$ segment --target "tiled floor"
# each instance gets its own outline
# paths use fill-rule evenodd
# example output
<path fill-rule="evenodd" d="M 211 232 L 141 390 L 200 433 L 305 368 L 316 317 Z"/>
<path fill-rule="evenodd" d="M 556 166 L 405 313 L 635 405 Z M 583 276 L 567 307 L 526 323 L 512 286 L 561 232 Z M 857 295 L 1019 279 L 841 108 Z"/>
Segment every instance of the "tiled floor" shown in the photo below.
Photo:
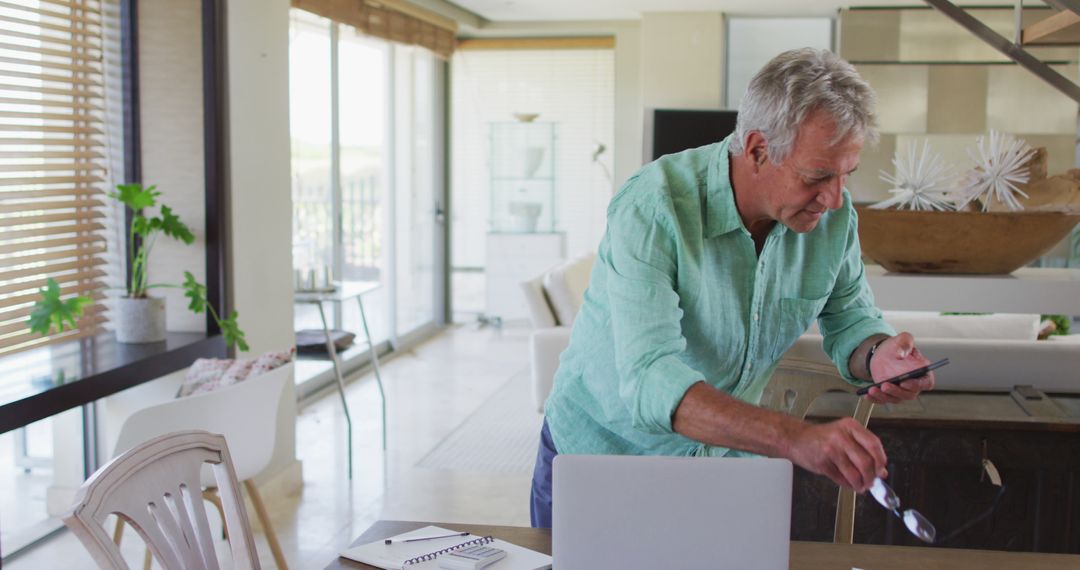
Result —
<path fill-rule="evenodd" d="M 297 428 L 297 457 L 303 462 L 304 488 L 297 496 L 264 496 L 291 568 L 321 568 L 336 558 L 337 552 L 379 518 L 518 525 L 527 526 L 529 476 L 418 469 L 415 464 L 512 376 L 527 368 L 527 329 L 506 327 L 502 329 L 465 325 L 452 328 L 429 341 L 388 361 L 383 368 L 388 410 L 388 450 L 381 450 L 378 391 L 369 374 L 348 385 L 347 396 L 354 423 L 354 480 L 347 480 L 344 423 L 337 395 L 333 392 L 301 410 Z M 13 570 L 94 567 L 87 554 L 70 533 L 65 533 L 4 565 Z M 133 567 L 141 567 L 142 550 L 135 535 L 129 532 L 124 553 Z M 261 533 L 255 534 L 264 568 L 272 568 L 274 563 Z M 528 408 L 521 413 L 536 413 Z"/>

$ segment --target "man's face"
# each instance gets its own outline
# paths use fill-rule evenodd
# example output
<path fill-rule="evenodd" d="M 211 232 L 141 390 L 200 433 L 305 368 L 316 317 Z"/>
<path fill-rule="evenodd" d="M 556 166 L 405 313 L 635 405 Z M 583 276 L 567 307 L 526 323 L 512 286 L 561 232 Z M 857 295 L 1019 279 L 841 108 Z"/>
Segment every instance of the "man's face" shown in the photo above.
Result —
<path fill-rule="evenodd" d="M 813 230 L 827 210 L 840 208 L 843 204 L 842 189 L 849 175 L 857 168 L 863 141 L 860 136 L 853 136 L 832 145 L 835 129 L 834 121 L 825 112 L 815 111 L 806 118 L 799 130 L 792 151 L 780 165 L 769 161 L 763 166 L 761 191 L 766 215 L 796 232 L 804 233 Z"/>

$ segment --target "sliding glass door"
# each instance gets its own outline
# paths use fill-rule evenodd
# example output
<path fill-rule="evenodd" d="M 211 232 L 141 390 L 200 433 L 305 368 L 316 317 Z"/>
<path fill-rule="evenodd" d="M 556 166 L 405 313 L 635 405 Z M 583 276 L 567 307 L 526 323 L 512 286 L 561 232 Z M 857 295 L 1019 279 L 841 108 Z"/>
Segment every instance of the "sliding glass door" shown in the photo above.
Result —
<path fill-rule="evenodd" d="M 321 285 L 328 273 L 335 280 L 370 282 L 378 285 L 363 297 L 371 335 L 384 351 L 433 331 L 444 306 L 439 287 L 443 228 L 436 215 L 444 193 L 442 111 L 444 62 L 425 49 L 400 45 L 360 34 L 354 29 L 294 8 L 291 27 L 291 106 L 294 219 L 294 264 L 298 286 Z M 333 326 L 364 337 L 357 304 L 344 302 L 331 316 Z M 297 330 L 322 328 L 315 306 L 297 305 Z M 326 367 L 299 367 L 298 383 L 315 376 L 324 381 Z M 346 369 L 367 359 L 361 344 L 345 353 Z"/>
<path fill-rule="evenodd" d="M 400 95 L 394 99 L 395 132 L 411 133 L 409 137 L 395 137 L 395 172 L 394 265 L 397 278 L 395 336 L 404 336 L 435 321 L 438 302 L 436 293 L 437 273 L 436 252 L 441 250 L 441 224 L 437 218 L 443 177 L 441 158 L 442 122 L 439 110 L 442 91 L 441 64 L 432 53 L 422 48 L 401 46 L 394 49 L 395 91 Z"/>

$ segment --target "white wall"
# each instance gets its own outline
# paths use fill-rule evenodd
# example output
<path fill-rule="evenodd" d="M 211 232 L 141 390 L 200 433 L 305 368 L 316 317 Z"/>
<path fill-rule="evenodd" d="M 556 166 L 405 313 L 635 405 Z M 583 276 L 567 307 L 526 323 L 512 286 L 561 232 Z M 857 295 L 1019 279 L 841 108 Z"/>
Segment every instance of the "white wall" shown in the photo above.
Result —
<path fill-rule="evenodd" d="M 644 114 L 642 104 L 641 57 L 641 36 L 640 25 L 636 22 L 619 24 L 615 30 L 615 111 L 614 134 L 614 185 L 616 190 L 642 165 L 643 151 L 642 143 L 644 135 Z"/>
<path fill-rule="evenodd" d="M 227 31 L 229 139 L 229 272 L 233 306 L 238 311 L 252 354 L 288 348 L 295 344 L 293 328 L 291 237 L 292 204 L 291 200 L 288 83 L 289 0 L 228 0 L 227 5 Z M 278 442 L 269 472 L 284 468 L 295 462 L 295 426 L 296 408 L 293 382 L 289 382 L 279 415 Z"/>
<path fill-rule="evenodd" d="M 616 39 L 615 56 L 615 180 L 617 189 L 651 157 L 651 111 L 656 108 L 707 109 L 721 107 L 724 90 L 724 15 L 720 12 L 695 12 L 691 13 L 644 13 L 640 22 L 618 22 L 611 27 Z"/>
<path fill-rule="evenodd" d="M 197 239 L 190 245 L 162 236 L 156 242 L 151 254 L 148 275 L 151 283 L 182 284 L 185 271 L 190 271 L 200 283 L 206 283 L 205 200 L 201 4 L 188 0 L 170 0 L 139 3 L 139 79 L 142 182 L 148 186 L 156 183 L 161 194 L 158 201 L 169 206 L 192 231 Z M 187 307 L 188 302 L 181 289 L 154 289 L 152 295 L 165 298 L 167 306 L 167 326 L 169 331 L 206 332 L 206 315 L 192 313 Z"/>
<path fill-rule="evenodd" d="M 643 160 L 651 154 L 651 110 L 658 108 L 685 109 L 720 109 L 723 101 L 724 21 L 722 12 L 680 12 L 676 13 L 644 13 L 641 21 L 640 72 L 642 89 L 641 93 L 646 135 L 642 146 Z"/>

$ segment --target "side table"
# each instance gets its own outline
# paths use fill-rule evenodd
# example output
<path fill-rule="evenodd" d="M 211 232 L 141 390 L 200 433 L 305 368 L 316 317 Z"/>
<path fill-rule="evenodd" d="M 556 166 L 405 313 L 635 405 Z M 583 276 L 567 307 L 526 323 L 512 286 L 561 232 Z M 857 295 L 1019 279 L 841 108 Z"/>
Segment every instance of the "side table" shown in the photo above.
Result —
<path fill-rule="evenodd" d="M 294 301 L 299 304 L 311 304 L 317 306 L 325 335 L 328 354 L 330 356 L 347 425 L 348 467 L 348 474 L 350 481 L 353 475 L 352 446 L 352 422 L 344 390 L 344 381 L 338 354 L 332 339 L 329 324 L 325 314 L 324 304 L 329 303 L 341 304 L 352 299 L 356 299 L 364 332 L 370 352 L 374 375 L 378 386 L 381 404 L 382 440 L 383 451 L 387 448 L 386 415 L 386 402 L 377 353 L 369 328 L 363 302 L 363 295 L 377 289 L 382 285 L 378 282 L 360 281 L 337 282 L 333 291 L 299 291 L 294 294 Z"/>

